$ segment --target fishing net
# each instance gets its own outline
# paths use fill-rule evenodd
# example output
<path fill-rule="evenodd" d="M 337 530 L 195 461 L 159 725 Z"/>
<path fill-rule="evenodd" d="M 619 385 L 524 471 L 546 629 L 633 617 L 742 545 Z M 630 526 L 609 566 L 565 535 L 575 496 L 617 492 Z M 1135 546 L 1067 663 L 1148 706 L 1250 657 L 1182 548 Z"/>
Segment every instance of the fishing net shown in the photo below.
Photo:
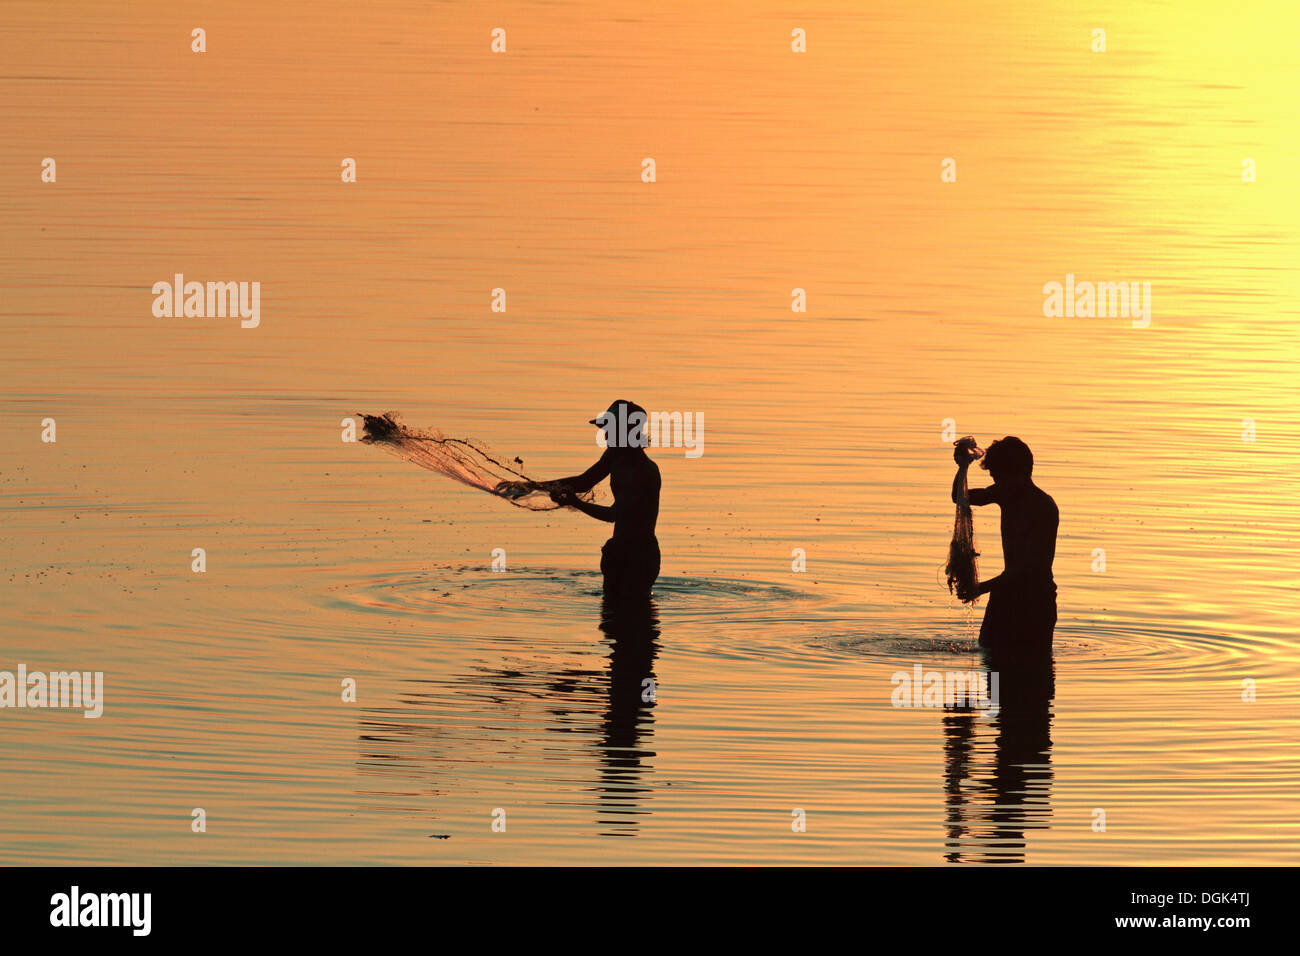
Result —
<path fill-rule="evenodd" d="M 976 560 L 979 554 L 974 547 L 973 515 L 969 501 L 965 472 L 963 469 L 960 481 L 954 526 L 945 573 L 949 590 L 963 601 L 969 603 L 975 600 L 979 581 Z"/>
<path fill-rule="evenodd" d="M 364 421 L 363 443 L 377 445 L 399 458 L 505 500 L 516 506 L 535 511 L 553 510 L 561 506 L 551 500 L 549 491 L 563 487 L 561 482 L 535 482 L 515 466 L 522 466 L 522 459 L 516 458 L 507 463 L 492 455 L 485 449 L 466 440 L 448 437 L 435 430 L 413 429 L 401 423 L 396 413 L 388 412 L 381 415 L 358 413 Z M 592 494 L 583 494 L 580 498 L 591 500 Z"/>

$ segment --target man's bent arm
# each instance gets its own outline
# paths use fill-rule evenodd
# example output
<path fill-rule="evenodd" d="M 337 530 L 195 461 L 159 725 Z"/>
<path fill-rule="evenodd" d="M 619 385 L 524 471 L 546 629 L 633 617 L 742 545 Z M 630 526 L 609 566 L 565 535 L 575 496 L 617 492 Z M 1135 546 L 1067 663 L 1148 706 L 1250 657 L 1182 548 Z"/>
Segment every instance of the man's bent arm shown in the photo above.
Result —
<path fill-rule="evenodd" d="M 972 506 L 982 506 L 997 502 L 996 484 L 985 488 L 967 488 L 967 501 Z M 958 469 L 953 481 L 951 498 L 954 504 L 958 504 L 962 484 L 966 477 L 968 469 L 968 464 L 958 465 Z"/>

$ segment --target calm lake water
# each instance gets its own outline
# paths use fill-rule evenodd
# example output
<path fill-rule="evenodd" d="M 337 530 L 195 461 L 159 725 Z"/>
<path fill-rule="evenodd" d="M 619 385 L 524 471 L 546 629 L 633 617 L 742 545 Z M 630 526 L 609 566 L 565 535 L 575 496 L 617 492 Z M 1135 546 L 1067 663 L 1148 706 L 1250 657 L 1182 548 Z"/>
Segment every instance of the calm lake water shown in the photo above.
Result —
<path fill-rule="evenodd" d="M 0 669 L 103 671 L 105 712 L 0 709 L 0 862 L 137 864 L 770 863 L 1276 864 L 1300 861 L 1300 537 L 1298 76 L 1292 66 L 1295 8 L 1215 13 L 1218 4 L 1017 4 L 821 5 L 807 17 L 772 3 L 671 14 L 636 4 L 292 3 L 181 14 L 159 1 L 65 13 L 7 8 L 0 20 L 0 437 Z M 1000 714 L 891 706 L 895 672 L 975 670 L 978 618 L 949 598 L 941 578 L 952 523 L 950 418 L 958 435 L 1023 437 L 1061 514 L 1054 693 Z M 599 454 L 586 420 L 619 397 L 704 416 L 704 455 L 660 447 L 662 576 L 647 614 L 603 616 L 596 567 L 607 528 L 571 511 L 530 513 L 342 438 L 344 418 L 395 408 L 411 423 L 486 442 L 539 478 L 580 472 Z M 261 320 L 154 317 L 154 282 L 190 279 L 261 282 Z M 1151 319 L 1044 317 L 1044 283 L 1151 282 Z M 1000 570 L 995 507 L 976 512 L 983 576 Z M 792 29 L 807 30 L 808 52 L 790 51 Z M 344 157 L 357 160 L 357 182 L 339 181 Z M 489 50 L 496 26 L 507 29 L 507 53 Z"/>

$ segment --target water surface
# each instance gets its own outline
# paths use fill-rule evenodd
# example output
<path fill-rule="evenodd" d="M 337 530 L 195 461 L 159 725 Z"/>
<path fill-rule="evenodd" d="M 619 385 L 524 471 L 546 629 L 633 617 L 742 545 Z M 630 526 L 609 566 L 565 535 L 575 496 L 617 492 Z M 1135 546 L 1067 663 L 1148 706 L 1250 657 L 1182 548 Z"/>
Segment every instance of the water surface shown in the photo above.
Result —
<path fill-rule="evenodd" d="M 226 3 L 201 13 L 209 52 L 190 53 L 191 19 L 165 4 L 5 11 L 0 89 L 0 324 L 1 668 L 103 670 L 104 717 L 54 710 L 1 712 L 0 860 L 9 863 L 1294 863 L 1300 855 L 1297 446 L 1297 94 L 1292 7 L 1214 14 L 1217 4 L 897 4 L 826 3 L 807 16 L 770 3 L 671 14 L 628 2 L 337 6 L 296 1 L 271 7 Z M 952 521 L 945 418 L 963 435 L 1024 437 L 1061 512 L 1057 651 L 1051 700 L 1002 716 L 890 705 L 895 672 L 979 668 L 973 617 L 939 583 Z M 616 397 L 705 415 L 705 455 L 661 448 L 663 576 L 649 609 L 606 615 L 595 570 L 603 528 L 577 514 L 524 512 L 339 437 L 344 417 L 398 408 L 409 422 L 488 442 L 543 478 L 580 471 L 598 454 L 586 421 Z M 262 282 L 262 323 L 153 317 L 150 286 L 174 275 Z M 1043 318 L 1043 284 L 1069 275 L 1153 283 L 1153 320 Z M 976 515 L 984 575 L 999 570 L 996 510 Z M 509 54 L 490 55 L 488 30 L 507 26 Z M 339 182 L 341 158 L 357 158 L 358 183 Z M 789 52 L 794 26 L 808 30 L 809 53 Z M 1096 25 L 1108 29 L 1107 53 L 1087 49 Z M 57 158 L 57 183 L 39 181 L 44 156 Z M 1242 157 L 1258 161 L 1258 183 L 1241 182 Z M 952 156 L 959 181 L 940 183 L 940 159 Z M 40 442 L 43 418 L 57 420 L 57 444 Z M 645 156 L 657 159 L 658 182 L 640 182 Z M 808 312 L 790 311 L 793 288 L 807 290 Z M 506 315 L 489 311 L 497 287 L 508 291 Z"/>

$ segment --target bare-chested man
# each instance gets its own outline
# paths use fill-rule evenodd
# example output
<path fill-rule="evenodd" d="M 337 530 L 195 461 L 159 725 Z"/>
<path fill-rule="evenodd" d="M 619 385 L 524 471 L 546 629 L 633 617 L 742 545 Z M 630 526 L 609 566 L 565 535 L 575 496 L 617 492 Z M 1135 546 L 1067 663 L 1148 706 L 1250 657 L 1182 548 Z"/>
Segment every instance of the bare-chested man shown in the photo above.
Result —
<path fill-rule="evenodd" d="M 980 644 L 993 650 L 1050 651 L 1056 619 L 1056 587 L 1052 573 L 1059 513 L 1054 500 L 1032 482 L 1033 456 L 1027 445 L 1018 438 L 1008 437 L 993 442 L 984 454 L 981 464 L 995 479 L 992 486 L 967 492 L 971 506 L 1000 505 L 1004 572 L 979 584 L 978 593 L 990 595 L 979 637 Z M 957 503 L 967 468 L 978 455 L 971 445 L 959 444 L 953 454 L 959 468 L 953 484 L 953 501 Z"/>
<path fill-rule="evenodd" d="M 604 580 L 604 594 L 614 597 L 643 597 L 649 594 L 660 570 L 660 551 L 655 534 L 659 505 L 661 481 L 658 467 L 644 450 L 649 443 L 648 416 L 640 405 L 619 399 L 611 404 L 608 411 L 589 423 L 604 429 L 606 449 L 597 462 L 581 474 L 547 482 L 528 483 L 533 487 L 548 486 L 553 502 L 572 507 L 598 520 L 613 523 L 613 536 L 603 545 L 600 565 Z M 587 492 L 607 476 L 614 499 L 610 506 L 598 505 L 581 499 L 577 496 Z"/>

